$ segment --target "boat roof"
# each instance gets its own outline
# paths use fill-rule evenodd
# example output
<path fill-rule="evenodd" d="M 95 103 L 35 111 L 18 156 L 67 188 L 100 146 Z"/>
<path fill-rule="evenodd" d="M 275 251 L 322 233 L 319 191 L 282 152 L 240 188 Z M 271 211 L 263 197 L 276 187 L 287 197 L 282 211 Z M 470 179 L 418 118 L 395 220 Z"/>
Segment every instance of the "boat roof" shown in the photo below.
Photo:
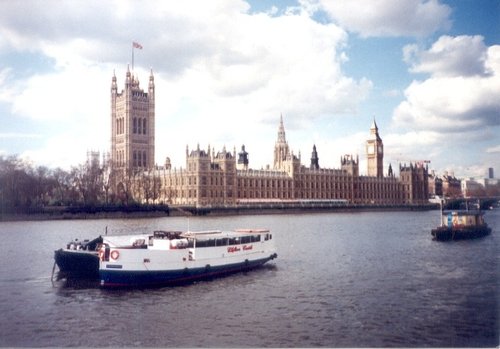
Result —
<path fill-rule="evenodd" d="M 147 241 L 149 237 L 154 236 L 159 233 L 170 234 L 174 237 L 174 234 L 181 238 L 190 238 L 200 240 L 204 240 L 220 238 L 239 238 L 243 236 L 265 234 L 271 232 L 267 229 L 237 229 L 233 231 L 210 230 L 202 231 L 189 231 L 185 232 L 175 231 L 156 231 L 152 234 L 131 234 L 125 235 L 103 236 L 103 241 L 113 246 L 126 246 L 131 244 L 137 240 L 142 239 Z"/>
<path fill-rule="evenodd" d="M 451 213 L 452 214 L 461 215 L 459 216 L 464 216 L 471 215 L 469 216 L 482 215 L 483 213 L 483 212 L 479 210 L 445 210 L 447 211 L 443 211 L 443 215 L 445 216 Z"/>
<path fill-rule="evenodd" d="M 249 235 L 254 235 L 270 233 L 268 229 L 236 229 L 238 230 L 230 231 L 213 230 L 207 231 L 195 231 L 197 232 L 190 231 L 182 233 L 181 236 L 187 238 L 194 238 L 199 240 L 204 239 L 227 238 L 238 238 L 242 236 Z"/>

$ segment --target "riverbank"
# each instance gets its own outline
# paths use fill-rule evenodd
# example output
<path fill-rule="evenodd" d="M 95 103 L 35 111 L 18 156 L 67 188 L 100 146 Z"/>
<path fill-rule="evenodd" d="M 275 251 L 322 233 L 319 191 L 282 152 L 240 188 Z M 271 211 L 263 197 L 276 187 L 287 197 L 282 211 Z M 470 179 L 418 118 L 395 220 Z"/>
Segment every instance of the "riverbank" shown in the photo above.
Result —
<path fill-rule="evenodd" d="M 109 209 L 103 210 L 96 208 L 89 210 L 78 210 L 56 209 L 52 208 L 29 213 L 0 213 L 0 222 L 15 221 L 64 220 L 106 219 L 131 219 L 142 218 L 192 216 L 227 216 L 250 215 L 295 214 L 319 213 L 324 212 L 346 212 L 379 211 L 422 211 L 439 209 L 438 205 L 434 204 L 412 205 L 356 205 L 352 204 L 338 205 L 318 204 L 312 205 L 298 204 L 294 205 L 278 204 L 261 204 L 257 205 L 244 205 L 225 207 L 166 206 L 159 209 L 155 208 L 143 209 L 126 208 L 110 210 Z"/>

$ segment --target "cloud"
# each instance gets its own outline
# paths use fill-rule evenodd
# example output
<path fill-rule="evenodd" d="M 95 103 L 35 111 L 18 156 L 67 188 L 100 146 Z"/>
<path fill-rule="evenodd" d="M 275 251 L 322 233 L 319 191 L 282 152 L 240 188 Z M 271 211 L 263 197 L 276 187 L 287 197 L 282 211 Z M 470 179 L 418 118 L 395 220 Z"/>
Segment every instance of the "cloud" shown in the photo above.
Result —
<path fill-rule="evenodd" d="M 486 149 L 486 153 L 500 153 L 500 145 L 495 146 L 491 147 L 490 147 Z"/>
<path fill-rule="evenodd" d="M 394 109 L 392 117 L 393 127 L 401 130 L 399 134 L 388 136 L 391 151 L 399 152 L 409 158 L 421 158 L 423 153 L 427 159 L 433 159 L 432 167 L 440 171 L 454 168 L 457 173 L 463 174 L 470 173 L 473 168 L 499 167 L 499 161 L 494 152 L 495 148 L 491 143 L 497 143 L 500 121 L 500 101 L 497 94 L 500 89 L 500 45 L 485 46 L 482 36 L 460 36 L 456 37 L 442 36 L 426 50 L 415 45 L 407 46 L 403 49 L 404 60 L 409 64 L 409 70 L 414 73 L 424 74 L 422 80 L 415 80 L 404 90 L 404 100 Z"/>
<path fill-rule="evenodd" d="M 420 37 L 429 35 L 439 30 L 448 28 L 450 25 L 449 17 L 451 13 L 450 7 L 441 3 L 437 0 L 407 0 L 403 1 L 395 0 L 338 0 L 334 1 L 324 0 L 319 0 L 322 9 L 334 20 L 349 31 L 358 33 L 363 37 L 372 37 L 383 36 L 396 37 L 401 36 Z"/>
<path fill-rule="evenodd" d="M 455 132 L 480 131 L 490 127 L 498 127 L 500 123 L 500 100 L 497 95 L 500 90 L 500 72 L 499 68 L 500 46 L 496 45 L 488 47 L 483 44 L 483 38 L 479 36 L 469 37 L 462 36 L 454 38 L 445 36 L 440 38 L 428 51 L 422 51 L 413 47 L 411 56 L 417 60 L 412 61 L 411 71 L 430 73 L 430 77 L 422 81 L 413 81 L 405 91 L 405 100 L 398 105 L 393 114 L 393 120 L 397 125 L 419 130 L 434 130 L 444 132 Z M 404 53 L 408 55 L 408 46 Z"/>
<path fill-rule="evenodd" d="M 132 39 L 142 44 L 144 50 L 135 50 L 135 72 L 144 87 L 151 66 L 154 70 L 156 86 L 156 161 L 163 164 L 165 156 L 171 156 L 174 164 L 183 163 L 185 145 L 208 144 L 216 141 L 229 147 L 244 142 L 258 156 L 265 152 L 272 153 L 275 129 L 281 112 L 291 126 L 326 118 L 356 114 L 359 105 L 370 93 L 373 83 L 365 77 L 357 80 L 344 74 L 341 64 L 347 60 L 344 50 L 348 34 L 336 24 L 315 22 L 306 10 L 284 14 L 250 13 L 247 2 L 219 0 L 210 2 L 184 1 L 177 3 L 121 1 L 118 7 L 114 2 L 89 1 L 68 3 L 28 1 L 3 3 L 0 14 L 0 48 L 12 52 L 46 56 L 44 72 L 25 74 L 8 84 L 0 84 L 0 102 L 9 105 L 13 116 L 38 120 L 47 120 L 57 132 L 45 140 L 46 147 L 30 154 L 48 160 L 57 140 L 63 141 L 62 135 L 87 140 L 90 148 L 109 143 L 109 88 L 115 68 L 119 89 L 123 88 L 126 65 L 130 61 Z M 272 135 L 267 146 L 260 141 L 264 126 L 269 127 Z M 0 75 L 0 80 L 11 79 L 11 70 L 6 66 Z M 99 142 L 88 141 L 99 137 Z"/>
<path fill-rule="evenodd" d="M 12 89 L 10 100 L 13 114 L 34 119 L 64 122 L 87 122 L 91 120 L 102 120 L 102 115 L 108 112 L 100 108 L 110 100 L 104 94 L 110 79 L 103 79 L 101 68 L 75 63 L 65 69 L 52 73 L 34 75 L 25 80 L 5 88 Z"/>
<path fill-rule="evenodd" d="M 9 133 L 0 133 L 0 139 L 34 139 L 43 137 L 39 134 L 25 133 L 7 132 Z"/>
<path fill-rule="evenodd" d="M 429 50 L 425 51 L 419 50 L 416 45 L 411 45 L 405 46 L 403 50 L 405 63 L 411 64 L 410 71 L 416 73 L 428 73 L 435 77 L 447 77 L 464 76 L 487 75 L 491 72 L 489 67 L 485 65 L 487 57 L 488 49 L 484 43 L 484 38 L 478 35 L 474 36 L 463 36 L 454 37 L 448 36 L 441 36 L 432 46 Z"/>
<path fill-rule="evenodd" d="M 98 138 L 91 140 L 76 136 L 77 133 L 71 132 L 67 134 L 59 134 L 48 139 L 42 147 L 35 149 L 27 150 L 20 154 L 20 157 L 30 162 L 34 162 L 38 165 L 42 164 L 49 167 L 54 168 L 59 167 L 67 169 L 82 163 L 86 160 L 87 151 L 94 150 L 99 150 L 98 146 L 95 142 L 100 142 Z"/>

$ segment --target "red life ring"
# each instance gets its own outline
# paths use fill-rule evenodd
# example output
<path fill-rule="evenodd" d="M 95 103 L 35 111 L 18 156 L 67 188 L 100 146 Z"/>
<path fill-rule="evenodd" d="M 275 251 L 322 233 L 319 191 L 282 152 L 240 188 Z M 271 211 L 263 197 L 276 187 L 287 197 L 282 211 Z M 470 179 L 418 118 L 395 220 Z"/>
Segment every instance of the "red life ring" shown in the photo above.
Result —
<path fill-rule="evenodd" d="M 110 255 L 111 259 L 116 260 L 120 257 L 118 256 L 120 255 L 118 250 L 113 250 Z"/>

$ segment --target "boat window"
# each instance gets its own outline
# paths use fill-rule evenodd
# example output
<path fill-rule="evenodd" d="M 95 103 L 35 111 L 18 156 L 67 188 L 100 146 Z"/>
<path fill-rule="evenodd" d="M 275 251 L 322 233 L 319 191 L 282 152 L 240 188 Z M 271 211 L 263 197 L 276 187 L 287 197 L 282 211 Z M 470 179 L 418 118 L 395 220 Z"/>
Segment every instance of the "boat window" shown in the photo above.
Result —
<path fill-rule="evenodd" d="M 242 244 L 246 244 L 251 242 L 251 236 L 244 236 L 242 237 L 241 238 L 241 242 Z"/>
<path fill-rule="evenodd" d="M 229 245 L 234 245 L 239 244 L 239 239 L 235 238 L 229 238 Z"/>
<path fill-rule="evenodd" d="M 259 242 L 261 239 L 260 235 L 252 235 L 251 238 L 251 242 Z"/>
<path fill-rule="evenodd" d="M 204 240 L 206 239 L 202 239 L 200 240 L 196 240 L 196 248 L 208 247 L 212 247 L 216 246 L 216 239 L 210 239 Z"/>
<path fill-rule="evenodd" d="M 216 245 L 219 246 L 224 246 L 228 245 L 228 240 L 230 239 L 226 238 L 220 238 L 222 239 L 217 239 L 216 241 Z"/>
<path fill-rule="evenodd" d="M 196 248 L 200 248 L 208 246 L 207 245 L 207 241 L 205 240 L 197 240 L 196 243 Z"/>

